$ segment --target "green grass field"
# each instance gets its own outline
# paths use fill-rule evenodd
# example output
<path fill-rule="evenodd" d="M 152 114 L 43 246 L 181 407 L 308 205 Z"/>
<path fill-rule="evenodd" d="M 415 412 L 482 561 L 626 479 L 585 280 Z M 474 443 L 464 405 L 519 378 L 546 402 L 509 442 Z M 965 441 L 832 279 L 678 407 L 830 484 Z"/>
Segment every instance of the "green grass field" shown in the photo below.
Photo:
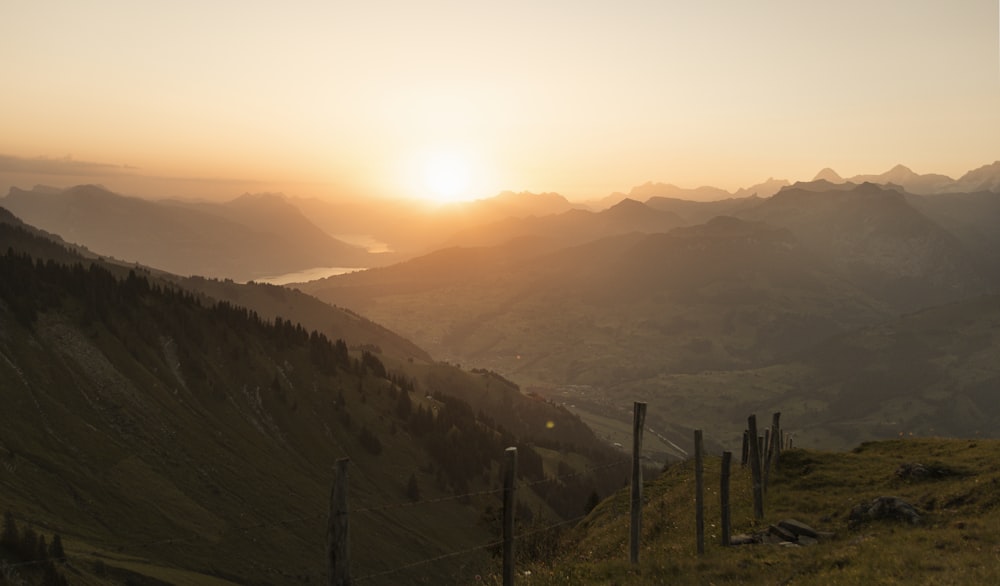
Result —
<path fill-rule="evenodd" d="M 810 546 L 750 545 L 723 547 L 720 543 L 719 457 L 706 457 L 705 555 L 697 556 L 695 537 L 695 484 L 692 460 L 674 466 L 645 486 L 640 564 L 634 567 L 629 563 L 629 501 L 627 488 L 602 503 L 562 543 L 562 554 L 550 563 L 520 569 L 519 583 L 537 585 L 588 584 L 1000 584 L 1000 441 L 920 439 L 868 443 L 847 454 L 798 450 L 786 452 L 765 496 L 765 518 L 761 523 L 753 520 L 750 470 L 740 468 L 736 453 L 731 492 L 733 533 L 751 533 L 791 517 L 835 536 Z M 923 518 L 918 526 L 887 520 L 849 526 L 848 517 L 853 507 L 881 496 L 897 496 L 915 506 Z M 901 464 L 916 462 L 946 471 L 942 478 L 906 481 L 895 474 Z"/>

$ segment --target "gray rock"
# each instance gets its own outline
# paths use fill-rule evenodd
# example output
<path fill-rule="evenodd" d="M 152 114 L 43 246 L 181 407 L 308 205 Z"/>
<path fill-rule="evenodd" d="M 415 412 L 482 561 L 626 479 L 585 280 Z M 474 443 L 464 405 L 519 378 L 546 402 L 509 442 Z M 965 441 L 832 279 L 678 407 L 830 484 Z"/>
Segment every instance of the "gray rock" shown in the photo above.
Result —
<path fill-rule="evenodd" d="M 797 539 L 797 535 L 780 526 L 780 525 L 771 525 L 768 529 L 768 533 L 773 536 L 778 538 L 783 541 L 790 542 L 795 542 Z"/>
<path fill-rule="evenodd" d="M 865 522 L 879 520 L 895 520 L 916 524 L 920 523 L 921 518 L 914 506 L 897 497 L 880 496 L 868 503 L 859 504 L 852 509 L 849 518 L 849 525 L 856 526 Z"/>
<path fill-rule="evenodd" d="M 749 534 L 737 534 L 731 536 L 730 541 L 730 545 L 746 545 L 758 543 L 758 539 L 756 536 Z"/>
<path fill-rule="evenodd" d="M 811 527 L 795 519 L 786 519 L 779 522 L 778 526 L 798 537 L 805 536 L 812 538 L 817 538 L 817 532 Z"/>

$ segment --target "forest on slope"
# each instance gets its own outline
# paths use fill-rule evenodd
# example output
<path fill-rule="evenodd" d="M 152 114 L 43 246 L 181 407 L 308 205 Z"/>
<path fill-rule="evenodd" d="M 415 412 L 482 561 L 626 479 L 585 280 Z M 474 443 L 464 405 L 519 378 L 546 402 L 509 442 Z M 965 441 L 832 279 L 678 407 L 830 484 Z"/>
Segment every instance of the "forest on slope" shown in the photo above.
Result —
<path fill-rule="evenodd" d="M 519 507 L 523 522 L 565 519 L 582 514 L 597 492 L 606 494 L 625 477 L 586 470 L 616 457 L 569 413 L 543 401 L 524 399 L 509 383 L 487 373 L 459 373 L 452 367 L 438 366 L 438 388 L 390 368 L 371 350 L 350 350 L 347 343 L 281 318 L 263 320 L 256 312 L 225 301 L 213 301 L 138 269 L 86 260 L 7 218 L 0 226 L 0 344 L 0 392 L 5 408 L 0 415 L 0 508 L 11 511 L 19 521 L 63 537 L 68 555 L 86 573 L 98 565 L 168 581 L 179 571 L 241 583 L 289 583 L 325 575 L 325 526 L 334 461 L 351 458 L 351 489 L 357 509 L 374 511 L 358 519 L 352 534 L 358 573 L 374 573 L 495 539 L 496 529 L 487 512 L 496 507 L 503 448 L 519 447 L 522 478 L 535 483 Z M 513 405 L 509 428 L 462 399 L 446 394 L 449 378 L 477 381 Z M 438 575 L 490 567 L 490 555 L 484 549 L 473 556 L 441 564 Z M 535 438 L 519 439 L 508 429 L 535 425 Z M 394 507 L 416 501 L 432 501 L 423 506 Z"/>

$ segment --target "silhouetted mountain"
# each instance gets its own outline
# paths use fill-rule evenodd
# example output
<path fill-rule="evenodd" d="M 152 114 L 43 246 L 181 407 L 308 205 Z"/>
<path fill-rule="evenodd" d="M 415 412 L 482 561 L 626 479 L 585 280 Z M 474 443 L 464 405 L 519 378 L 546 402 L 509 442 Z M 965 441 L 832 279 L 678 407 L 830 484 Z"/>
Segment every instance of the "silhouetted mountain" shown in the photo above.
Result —
<path fill-rule="evenodd" d="M 1000 224 L 1000 193 L 985 192 L 932 195 L 926 196 L 908 195 L 907 200 L 917 209 L 956 236 L 977 260 L 981 270 L 996 287 L 1000 282 L 1000 232 L 997 228 Z"/>
<path fill-rule="evenodd" d="M 741 188 L 734 192 L 732 197 L 737 199 L 747 197 L 755 196 L 763 198 L 769 197 L 773 195 L 789 184 L 788 180 L 769 178 L 764 182 L 745 188 Z"/>
<path fill-rule="evenodd" d="M 821 181 L 819 180 L 827 181 L 831 183 L 841 183 L 845 180 L 841 176 L 832 169 L 828 167 L 819 171 L 813 179 L 813 181 Z"/>
<path fill-rule="evenodd" d="M 683 199 L 695 201 L 712 201 L 731 198 L 732 194 L 722 189 L 709 186 L 704 186 L 692 189 L 679 187 L 673 184 L 648 182 L 642 185 L 633 187 L 628 194 L 629 198 L 640 201 L 645 201 L 655 197 Z"/>
<path fill-rule="evenodd" d="M 690 371 L 764 363 L 850 327 L 869 323 L 887 314 L 884 307 L 829 272 L 822 262 L 799 246 L 789 231 L 730 218 L 718 218 L 708 224 L 651 235 L 632 233 L 540 255 L 527 241 L 489 248 L 454 248 L 397 265 L 302 285 L 302 289 L 330 302 L 349 306 L 407 336 L 440 357 L 478 364 L 528 380 L 559 384 L 612 384 L 644 373 Z"/>
<path fill-rule="evenodd" d="M 566 198 L 557 193 L 541 193 L 504 191 L 494 197 L 482 199 L 467 203 L 453 204 L 456 208 L 474 210 L 479 214 L 489 214 L 495 217 L 520 217 L 556 214 L 580 207 L 570 203 Z"/>
<path fill-rule="evenodd" d="M 910 193 L 921 194 L 941 193 L 954 190 L 955 181 L 951 178 L 941 174 L 917 174 L 907 167 L 900 164 L 886 172 L 878 175 L 858 175 L 847 180 L 858 184 L 866 182 L 876 183 L 882 185 L 895 185 Z"/>
<path fill-rule="evenodd" d="M 675 213 L 688 224 L 701 224 L 717 216 L 728 215 L 738 215 L 741 210 L 755 207 L 761 203 L 762 199 L 754 196 L 740 198 L 734 198 L 705 202 L 699 202 L 673 198 L 659 197 L 650 198 L 646 203 L 648 207 L 658 210 Z"/>
<path fill-rule="evenodd" d="M 226 277 L 241 280 L 291 272 L 321 266 L 368 266 L 372 257 L 363 250 L 346 244 L 324 234 L 308 222 L 297 209 L 278 198 L 242 198 L 228 204 L 202 204 L 180 205 L 175 202 L 155 202 L 118 195 L 96 186 L 84 185 L 57 192 L 12 190 L 0 203 L 29 223 L 58 234 L 69 241 L 84 245 L 96 253 L 152 266 L 180 274 Z"/>
<path fill-rule="evenodd" d="M 957 238 L 912 207 L 900 192 L 868 183 L 856 186 L 846 184 L 818 191 L 825 180 L 809 184 L 796 184 L 761 202 L 759 206 L 741 211 L 739 216 L 789 228 L 802 243 L 859 287 L 903 310 L 955 300 L 986 291 L 986 283 L 974 259 Z"/>
<path fill-rule="evenodd" d="M 575 209 L 560 214 L 537 217 L 513 218 L 460 231 L 445 243 L 446 246 L 494 246 L 517 238 L 535 237 L 539 244 L 551 249 L 580 244 L 604 237 L 632 232 L 653 233 L 667 231 L 686 222 L 674 213 L 656 210 L 637 201 L 626 199 L 601 213 Z"/>
<path fill-rule="evenodd" d="M 390 253 L 381 256 L 378 263 L 369 266 L 383 266 L 390 259 L 397 261 L 419 256 L 450 245 L 452 234 L 474 231 L 476 227 L 498 223 L 505 220 L 554 215 L 585 207 L 568 202 L 563 196 L 554 193 L 504 192 L 491 198 L 433 206 L 414 200 L 348 200 L 332 201 L 296 198 L 292 200 L 310 219 L 329 234 L 362 236 L 368 236 L 387 247 Z"/>
<path fill-rule="evenodd" d="M 806 182 L 802 181 L 798 181 L 781 189 L 778 193 L 790 189 L 814 192 L 843 191 L 849 191 L 856 188 L 857 184 L 848 181 L 838 182 L 833 182 L 826 179 L 816 179 Z"/>
<path fill-rule="evenodd" d="M 895 185 L 909 193 L 923 195 L 957 193 L 968 193 L 984 191 L 1000 192 L 1000 160 L 990 165 L 986 165 L 970 171 L 957 180 L 942 174 L 918 174 L 907 167 L 900 164 L 881 174 L 863 174 L 844 179 L 828 168 L 821 171 L 814 180 L 824 179 L 832 183 L 852 183 L 859 184 L 867 182 L 879 184 L 884 186 Z"/>
<path fill-rule="evenodd" d="M 956 192 L 969 193 L 986 191 L 993 192 L 1000 192 L 1000 160 L 991 164 L 983 166 L 968 172 L 959 179 L 951 191 Z"/>

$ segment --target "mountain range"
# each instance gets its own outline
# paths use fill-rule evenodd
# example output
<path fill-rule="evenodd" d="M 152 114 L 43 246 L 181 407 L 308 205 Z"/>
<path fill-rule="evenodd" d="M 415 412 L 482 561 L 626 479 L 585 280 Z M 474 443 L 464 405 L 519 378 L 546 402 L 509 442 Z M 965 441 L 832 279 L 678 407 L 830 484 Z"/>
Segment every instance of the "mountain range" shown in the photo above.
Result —
<path fill-rule="evenodd" d="M 36 188 L 30 191 L 13 188 L 0 204 L 27 222 L 63 236 L 67 240 L 84 245 L 97 254 L 152 266 L 181 275 L 224 276 L 239 280 L 246 280 L 322 266 L 365 267 L 375 264 L 371 255 L 363 249 L 335 239 L 316 227 L 296 208 L 279 196 L 245 195 L 225 203 L 195 203 L 170 200 L 152 201 L 118 195 L 95 185 L 83 185 L 63 190 Z"/>
<path fill-rule="evenodd" d="M 997 436 L 1000 424 L 995 398 L 1000 375 L 1000 194 L 989 189 L 998 164 L 973 171 L 947 185 L 977 186 L 966 193 L 918 193 L 946 181 L 896 168 L 883 176 L 843 179 L 826 169 L 816 179 L 763 190 L 701 202 L 683 199 L 684 192 L 651 183 L 595 212 L 552 194 L 506 193 L 496 199 L 419 211 L 408 205 L 323 202 L 272 194 L 246 195 L 223 203 L 138 200 L 94 186 L 10 192 L 0 213 L 0 464 L 0 503 L 34 526 L 61 533 L 85 580 L 110 567 L 122 581 L 281 583 L 314 581 L 324 574 L 322 534 L 334 460 L 350 456 L 358 507 L 367 513 L 354 536 L 358 563 L 371 574 L 495 539 L 495 498 L 503 446 L 518 445 L 530 489 L 522 493 L 521 518 L 575 519 L 592 500 L 621 485 L 625 470 L 588 475 L 592 466 L 622 457 L 610 444 L 627 442 L 630 401 L 647 401 L 660 457 L 683 457 L 692 429 L 712 429 L 713 447 L 737 447 L 747 413 L 779 411 L 799 445 L 836 449 L 898 434 Z M 238 282 L 268 273 L 350 263 L 367 269 L 288 287 Z M 333 235 L 369 235 L 388 251 L 374 253 Z M 447 562 L 435 577 L 468 575 L 469 566 Z M 436 504 L 429 508 L 407 506 L 416 492 Z M 411 570 L 404 580 L 429 584 L 426 574 Z M 489 567 L 484 550 L 469 564 Z"/>
<path fill-rule="evenodd" d="M 863 183 L 868 182 L 877 184 L 898 186 L 910 193 L 922 195 L 957 193 L 1000 192 L 1000 160 L 969 171 L 957 180 L 941 174 L 919 174 L 900 164 L 881 174 L 857 175 L 844 180 L 833 169 L 825 168 L 817 174 L 814 180 L 822 179 L 835 183 Z"/>

